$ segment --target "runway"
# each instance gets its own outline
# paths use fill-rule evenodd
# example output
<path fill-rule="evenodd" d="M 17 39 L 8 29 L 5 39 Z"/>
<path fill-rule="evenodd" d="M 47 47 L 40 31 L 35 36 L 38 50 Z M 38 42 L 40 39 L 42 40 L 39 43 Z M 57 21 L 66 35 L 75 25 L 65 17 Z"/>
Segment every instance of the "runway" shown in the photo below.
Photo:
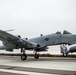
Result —
<path fill-rule="evenodd" d="M 10 75 L 24 75 L 22 74 L 29 75 L 75 75 L 76 73 L 76 58 L 70 57 L 41 57 L 38 59 L 34 59 L 34 58 L 29 56 L 26 61 L 22 61 L 19 56 L 0 56 L 0 75 L 7 75 L 5 74 Z"/>

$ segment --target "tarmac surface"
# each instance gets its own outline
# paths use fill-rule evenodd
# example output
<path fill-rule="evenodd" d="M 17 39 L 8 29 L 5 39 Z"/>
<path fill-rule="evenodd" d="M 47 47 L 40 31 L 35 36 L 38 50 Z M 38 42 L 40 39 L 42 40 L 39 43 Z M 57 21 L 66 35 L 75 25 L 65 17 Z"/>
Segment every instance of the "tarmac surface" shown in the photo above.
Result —
<path fill-rule="evenodd" d="M 19 56 L 0 56 L 0 75 L 76 75 L 76 57 L 41 57 L 38 59 L 34 59 L 34 57 L 32 56 L 30 57 L 29 55 L 27 59 L 28 60 L 22 61 Z"/>

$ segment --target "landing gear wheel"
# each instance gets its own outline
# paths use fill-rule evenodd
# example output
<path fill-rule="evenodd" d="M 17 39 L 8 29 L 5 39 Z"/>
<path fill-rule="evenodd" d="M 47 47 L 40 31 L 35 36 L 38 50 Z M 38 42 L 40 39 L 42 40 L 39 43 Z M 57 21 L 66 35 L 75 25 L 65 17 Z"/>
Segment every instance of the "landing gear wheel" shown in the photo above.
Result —
<path fill-rule="evenodd" d="M 65 56 L 67 57 L 68 53 L 67 52 Z"/>
<path fill-rule="evenodd" d="M 67 53 L 63 53 L 63 56 L 66 57 L 67 57 Z"/>
<path fill-rule="evenodd" d="M 35 54 L 34 57 L 36 59 L 40 58 L 39 57 L 39 54 Z"/>
<path fill-rule="evenodd" d="M 27 55 L 26 54 L 22 54 L 21 57 L 22 60 L 26 60 L 27 59 Z"/>
<path fill-rule="evenodd" d="M 65 56 L 63 52 L 63 58 Z"/>

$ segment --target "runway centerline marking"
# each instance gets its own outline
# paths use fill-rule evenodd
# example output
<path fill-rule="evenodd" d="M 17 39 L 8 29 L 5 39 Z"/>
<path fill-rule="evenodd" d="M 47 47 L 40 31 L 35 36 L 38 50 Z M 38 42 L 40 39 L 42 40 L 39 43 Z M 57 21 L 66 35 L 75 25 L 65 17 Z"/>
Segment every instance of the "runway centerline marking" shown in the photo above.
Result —
<path fill-rule="evenodd" d="M 17 73 L 17 74 L 24 74 L 24 75 L 26 74 L 29 75 L 30 73 L 31 75 L 57 75 L 57 74 L 45 74 L 45 73 L 27 72 L 27 71 L 18 71 L 18 70 L 7 70 L 7 69 L 0 69 L 1 72 L 14 73 L 16 74 Z M 59 75 L 59 74 L 58 75 Z"/>

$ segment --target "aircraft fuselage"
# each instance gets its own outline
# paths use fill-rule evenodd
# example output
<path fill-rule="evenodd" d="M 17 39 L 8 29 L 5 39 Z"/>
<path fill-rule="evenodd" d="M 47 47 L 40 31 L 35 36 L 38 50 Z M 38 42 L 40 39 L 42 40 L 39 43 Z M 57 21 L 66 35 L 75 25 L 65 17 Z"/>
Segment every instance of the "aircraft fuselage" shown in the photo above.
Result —
<path fill-rule="evenodd" d="M 35 38 L 27 40 L 38 44 L 41 46 L 39 47 L 41 47 L 53 45 L 66 44 L 70 44 L 68 45 L 75 44 L 76 44 L 76 35 L 68 34 L 52 34 L 48 35 L 42 36 Z"/>

